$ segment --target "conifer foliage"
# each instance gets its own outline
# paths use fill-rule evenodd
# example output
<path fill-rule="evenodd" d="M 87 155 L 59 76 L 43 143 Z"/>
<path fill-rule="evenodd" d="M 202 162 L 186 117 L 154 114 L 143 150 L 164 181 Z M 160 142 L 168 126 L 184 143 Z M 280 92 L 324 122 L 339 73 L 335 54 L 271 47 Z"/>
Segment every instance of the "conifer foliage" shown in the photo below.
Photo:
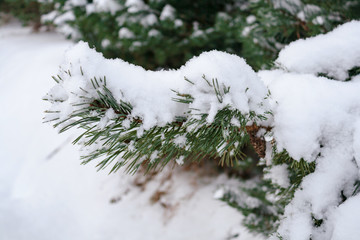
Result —
<path fill-rule="evenodd" d="M 312 36 L 330 31 L 339 24 L 350 20 L 359 18 L 360 6 L 359 1 L 339 0 L 323 1 L 305 0 L 260 0 L 256 1 L 234 0 L 199 0 L 195 2 L 188 0 L 179 1 L 173 0 L 111 0 L 105 1 L 53 0 L 55 10 L 42 17 L 43 22 L 55 24 L 58 29 L 71 38 L 84 40 L 101 52 L 108 58 L 117 57 L 149 69 L 168 68 L 178 68 L 192 57 L 198 55 L 202 52 L 216 49 L 236 54 L 245 58 L 250 65 L 256 70 L 270 67 L 279 52 L 284 46 L 297 39 Z"/>

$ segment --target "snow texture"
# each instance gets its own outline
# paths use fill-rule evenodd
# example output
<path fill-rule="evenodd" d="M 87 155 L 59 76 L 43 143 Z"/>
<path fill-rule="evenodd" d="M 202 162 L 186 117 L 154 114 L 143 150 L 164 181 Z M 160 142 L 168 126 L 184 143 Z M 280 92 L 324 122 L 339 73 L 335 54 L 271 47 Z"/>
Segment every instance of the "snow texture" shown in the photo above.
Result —
<path fill-rule="evenodd" d="M 274 6 L 274 8 L 279 9 L 284 9 L 291 13 L 297 13 L 295 12 L 299 10 L 298 9 L 302 6 L 302 4 L 301 0 L 272 0 L 272 2 Z"/>
<path fill-rule="evenodd" d="M 145 27 L 151 26 L 155 25 L 158 21 L 158 20 L 155 14 L 149 14 L 141 18 L 140 23 Z"/>
<path fill-rule="evenodd" d="M 329 76 L 342 81 L 348 78 L 348 70 L 360 65 L 360 21 L 353 21 L 345 24 L 329 33 L 323 35 L 319 35 L 311 38 L 298 40 L 285 47 L 280 53 L 276 62 L 282 66 L 287 70 L 291 72 L 316 74 L 321 73 L 329 74 Z"/>
<path fill-rule="evenodd" d="M 167 4 L 163 9 L 160 15 L 160 20 L 162 20 L 163 21 L 168 19 L 169 20 L 173 20 L 175 16 L 174 17 L 175 11 L 175 10 L 171 5 Z"/>
<path fill-rule="evenodd" d="M 135 37 L 134 33 L 127 28 L 125 27 L 124 27 L 120 29 L 118 33 L 119 38 L 124 38 L 131 39 Z"/>
<path fill-rule="evenodd" d="M 90 79 L 94 77 L 102 78 L 106 75 L 107 86 L 118 101 L 122 100 L 129 103 L 133 106 L 132 117 L 140 117 L 143 121 L 143 128 L 147 130 L 157 125 L 163 126 L 167 123 L 174 121 L 176 116 L 183 116 L 190 109 L 197 109 L 196 113 L 208 113 L 208 122 L 212 122 L 217 112 L 226 106 L 230 106 L 239 110 L 245 115 L 252 111 L 257 114 L 263 114 L 270 109 L 265 99 L 268 93 L 265 86 L 244 60 L 237 56 L 217 51 L 206 52 L 188 61 L 184 66 L 177 70 L 159 71 L 147 71 L 141 67 L 130 64 L 119 59 L 113 60 L 105 59 L 101 54 L 90 48 L 86 43 L 80 42 L 67 53 L 59 75 L 64 80 L 51 89 L 48 95 L 56 99 L 60 99 L 65 101 L 53 105 L 52 111 L 61 111 L 51 117 L 65 119 L 77 108 L 72 103 L 81 101 L 75 93 L 82 93 L 83 89 L 89 92 L 89 96 L 96 97 L 96 92 L 93 88 Z M 220 87 L 230 87 L 230 92 L 223 94 L 223 101 L 219 102 L 213 88 L 205 81 L 204 76 L 209 82 L 216 79 Z M 189 106 L 172 100 L 177 96 L 172 90 L 185 94 L 189 94 L 195 99 Z M 71 71 L 71 77 L 63 71 Z M 183 79 L 189 79 L 193 84 Z"/>
<path fill-rule="evenodd" d="M 149 7 L 141 0 L 126 0 L 125 5 L 125 7 L 128 7 L 128 12 L 130 13 L 134 13 L 144 10 L 145 10 Z"/>
<path fill-rule="evenodd" d="M 290 186 L 290 182 L 289 182 L 287 166 L 286 164 L 281 164 L 283 165 L 276 165 L 271 168 L 268 172 L 269 173 L 264 174 L 264 179 L 270 179 L 273 183 L 278 185 L 283 188 L 287 188 Z"/>
<path fill-rule="evenodd" d="M 295 160 L 316 161 L 316 168 L 315 172 L 306 176 L 290 204 L 286 207 L 284 217 L 278 231 L 284 239 L 306 240 L 310 238 L 317 239 L 338 239 L 344 231 L 348 231 L 340 239 L 354 239 L 358 231 L 347 210 L 349 205 L 354 209 L 359 209 L 360 201 L 351 200 L 359 196 L 352 197 L 355 182 L 359 179 L 359 139 L 360 127 L 359 123 L 360 115 L 360 81 L 343 82 L 330 80 L 324 77 L 317 77 L 315 73 L 319 70 L 310 70 L 313 74 L 297 73 L 305 70 L 308 63 L 313 64 L 312 69 L 330 70 L 331 67 L 337 68 L 336 72 L 357 65 L 360 58 L 360 52 L 354 41 L 359 38 L 360 22 L 350 22 L 325 35 L 293 43 L 281 53 L 279 59 L 285 64 L 291 67 L 290 55 L 291 51 L 294 60 L 301 52 L 305 56 L 312 52 L 320 54 L 314 61 L 304 58 L 298 61 L 295 69 L 287 68 L 295 72 L 286 72 L 282 70 L 263 71 L 258 74 L 271 91 L 273 100 L 272 107 L 274 116 L 273 135 L 279 150 L 286 149 Z M 320 227 L 314 227 L 313 218 L 324 220 Z M 334 46 L 329 56 L 325 54 L 327 48 L 321 46 Z M 342 203 L 341 193 L 349 199 Z M 349 223 L 342 223 L 345 219 L 349 219 Z M 317 46 L 324 54 L 317 52 Z"/>
<path fill-rule="evenodd" d="M 122 7 L 117 1 L 113 0 L 94 0 L 92 4 L 87 4 L 86 6 L 86 10 L 87 14 L 89 14 L 93 12 L 111 12 L 109 13 L 114 14 L 118 11 L 122 9 Z"/>
<path fill-rule="evenodd" d="M 359 239 L 360 233 L 359 223 L 360 221 L 360 195 L 349 198 L 345 203 L 334 209 L 334 211 L 330 217 L 333 222 L 334 227 L 331 240 L 340 240 L 344 239 L 349 240 L 355 240 Z"/>
<path fill-rule="evenodd" d="M 315 229 L 312 223 L 311 213 L 318 219 L 328 219 L 332 213 L 332 209 L 339 205 L 341 201 L 340 195 L 341 191 L 352 192 L 353 185 L 359 177 L 359 167 L 354 161 L 354 150 L 359 152 L 355 133 L 359 133 L 358 119 L 360 119 L 360 86 L 359 82 L 342 82 L 334 81 L 321 77 L 305 74 L 287 73 L 280 71 L 261 72 L 260 75 L 268 85 L 276 104 L 273 111 L 274 115 L 274 124 L 273 133 L 278 147 L 286 149 L 292 157 L 298 160 L 302 158 L 308 161 L 317 161 L 316 171 L 304 178 L 302 186 L 295 194 L 293 201 L 285 209 L 285 218 L 280 226 L 279 231 L 287 239 L 308 239 L 310 235 L 318 234 L 318 239 L 330 239 L 332 221 L 325 221 L 321 228 Z"/>

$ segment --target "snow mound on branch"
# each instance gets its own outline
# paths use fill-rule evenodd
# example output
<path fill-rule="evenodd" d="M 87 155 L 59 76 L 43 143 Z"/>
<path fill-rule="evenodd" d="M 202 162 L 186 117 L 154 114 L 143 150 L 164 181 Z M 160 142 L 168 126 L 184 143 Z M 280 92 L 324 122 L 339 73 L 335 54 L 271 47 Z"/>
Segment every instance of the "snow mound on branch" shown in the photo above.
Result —
<path fill-rule="evenodd" d="M 322 146 L 328 144 L 329 141 L 338 139 L 340 133 L 347 131 L 348 135 L 353 135 L 351 128 L 354 128 L 355 120 L 360 118 L 360 82 L 346 82 L 332 81 L 323 77 L 318 77 L 308 74 L 286 73 L 280 70 L 258 72 L 259 75 L 268 86 L 273 98 L 277 103 L 273 104 L 274 122 L 274 135 L 279 149 L 286 149 L 296 161 L 302 158 L 309 161 L 313 161 L 321 151 Z"/>
<path fill-rule="evenodd" d="M 344 80 L 348 78 L 348 70 L 360 65 L 360 21 L 351 21 L 326 34 L 306 39 L 300 39 L 290 44 L 281 51 L 276 62 L 292 72 L 303 73 L 314 73 L 312 74 L 324 73 L 338 80 Z"/>
<path fill-rule="evenodd" d="M 357 212 L 360 208 L 360 203 L 356 194 L 356 183 L 360 177 L 359 167 L 360 163 L 360 81 L 355 80 L 346 82 L 334 81 L 324 77 L 316 76 L 320 73 L 325 73 L 340 80 L 345 80 L 348 76 L 348 70 L 360 65 L 360 22 L 354 21 L 345 24 L 327 34 L 292 43 L 281 52 L 277 62 L 284 66 L 289 73 L 282 70 L 262 71 L 258 74 L 272 93 L 273 135 L 279 151 L 286 149 L 290 156 L 296 160 L 304 159 L 309 162 L 316 161 L 316 167 L 314 172 L 304 177 L 291 202 L 286 206 L 283 218 L 277 232 L 284 239 L 297 239 L 301 240 L 312 239 L 358 239 L 359 231 L 355 225 L 358 221 L 351 209 Z M 274 236 L 270 239 L 279 239 Z M 352 78 L 358 79 L 359 75 Z"/>
<path fill-rule="evenodd" d="M 72 104 L 83 101 L 77 97 L 85 92 L 89 92 L 89 96 L 96 97 L 96 92 L 92 86 L 90 79 L 97 78 L 106 78 L 107 87 L 118 101 L 122 100 L 131 104 L 133 108 L 131 117 L 140 117 L 143 121 L 143 126 L 145 130 L 157 125 L 162 126 L 175 120 L 176 116 L 183 116 L 191 109 L 197 109 L 197 114 L 204 113 L 209 115 L 207 121 L 211 122 L 218 111 L 227 106 L 238 109 L 244 114 L 254 113 L 263 114 L 270 109 L 265 99 L 267 97 L 268 91 L 263 83 L 249 65 L 240 57 L 222 52 L 216 51 L 207 52 L 193 58 L 178 70 L 147 71 L 141 67 L 130 64 L 119 59 L 105 59 L 101 54 L 90 48 L 85 42 L 80 42 L 67 53 L 59 74 L 62 81 L 49 91 L 49 95 L 64 102 L 57 102 L 53 107 L 52 111 L 60 111 L 57 117 L 64 121 L 70 114 L 78 108 Z M 193 103 L 189 105 L 178 103 L 172 99 L 178 97 L 172 90 L 185 94 L 190 94 L 194 99 Z M 220 101 L 214 90 L 214 85 L 218 85 L 222 99 Z M 230 88 L 229 92 L 224 90 Z"/>
<path fill-rule="evenodd" d="M 176 11 L 171 5 L 167 4 L 163 9 L 160 15 L 160 20 L 164 21 L 165 20 L 167 19 L 172 20 L 175 18 L 175 11 Z"/>
<path fill-rule="evenodd" d="M 311 235 L 316 239 L 331 239 L 332 228 L 337 224 L 333 219 L 329 220 L 333 213 L 333 209 L 342 204 L 341 194 L 350 198 L 354 190 L 354 183 L 359 177 L 358 157 L 359 147 L 358 135 L 360 131 L 359 121 L 360 117 L 360 82 L 345 82 L 333 81 L 323 77 L 319 77 L 309 74 L 287 73 L 281 70 L 261 71 L 259 75 L 267 85 L 272 94 L 274 100 L 273 105 L 274 123 L 273 134 L 279 150 L 284 149 L 296 160 L 316 161 L 316 171 L 304 178 L 300 188 L 296 192 L 294 198 L 285 210 L 284 218 L 280 225 L 278 232 L 286 239 L 309 239 Z M 320 227 L 314 227 L 313 218 L 325 220 Z"/>
<path fill-rule="evenodd" d="M 355 240 L 359 239 L 360 233 L 359 223 L 360 221 L 360 196 L 358 195 L 349 199 L 343 204 L 336 208 L 331 218 L 334 222 L 334 229 L 331 240 L 340 240 L 344 239 L 349 240 Z"/>

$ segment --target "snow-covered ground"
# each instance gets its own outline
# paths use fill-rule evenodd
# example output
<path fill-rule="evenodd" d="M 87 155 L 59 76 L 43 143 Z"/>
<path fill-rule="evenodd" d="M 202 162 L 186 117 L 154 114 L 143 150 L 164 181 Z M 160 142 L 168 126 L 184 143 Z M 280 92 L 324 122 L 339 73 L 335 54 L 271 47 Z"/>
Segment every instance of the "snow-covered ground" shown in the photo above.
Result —
<path fill-rule="evenodd" d="M 41 99 L 53 83 L 51 75 L 56 74 L 64 52 L 72 43 L 53 33 L 32 33 L 28 28 L 20 28 L 16 23 L 0 27 L 0 102 L 2 107 L 0 121 L 0 240 L 37 239 L 67 240 L 116 239 L 128 240 L 175 239 L 199 240 L 236 239 L 246 240 L 261 238 L 252 236 L 240 225 L 242 216 L 238 212 L 212 197 L 217 187 L 229 179 L 223 176 L 198 178 L 195 171 L 166 171 L 147 182 L 144 177 L 127 175 L 123 173 L 108 175 L 106 171 L 96 172 L 94 165 L 81 166 L 77 149 L 70 142 L 70 135 L 64 134 L 59 135 L 50 125 L 42 123 L 43 112 L 48 104 Z"/>

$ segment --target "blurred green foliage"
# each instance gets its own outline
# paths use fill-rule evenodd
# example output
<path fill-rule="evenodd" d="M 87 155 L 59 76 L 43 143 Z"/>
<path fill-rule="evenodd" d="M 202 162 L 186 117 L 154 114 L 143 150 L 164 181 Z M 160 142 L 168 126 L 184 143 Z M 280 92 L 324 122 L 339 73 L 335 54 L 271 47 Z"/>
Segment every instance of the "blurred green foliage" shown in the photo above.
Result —
<path fill-rule="evenodd" d="M 24 22 L 39 25 L 41 15 L 54 10 L 41 22 L 54 25 L 68 37 L 77 40 L 84 40 L 101 52 L 108 58 L 120 58 L 148 69 L 171 68 L 177 68 L 184 64 L 188 59 L 205 51 L 215 49 L 224 51 L 244 57 L 255 70 L 270 68 L 278 53 L 285 45 L 300 38 L 304 38 L 328 32 L 341 23 L 360 18 L 360 1 L 354 0 L 331 0 L 327 1 L 313 0 L 292 1 L 282 0 L 260 0 L 256 1 L 234 0 L 201 0 L 195 1 L 185 0 L 181 1 L 173 0 L 110 0 L 105 1 L 87 0 L 45 0 L 40 3 L 34 0 L 0 0 L 1 11 L 11 13 L 19 18 Z M 169 14 L 162 16 L 166 8 L 171 9 Z M 122 35 L 121 31 L 129 34 Z"/>
<path fill-rule="evenodd" d="M 35 0 L 0 0 L 0 12 L 10 14 L 17 17 L 23 24 L 28 25 L 28 24 L 32 25 L 35 29 L 39 28 L 41 24 L 41 15 L 45 13 L 50 11 L 52 8 L 52 4 L 42 4 Z"/>

